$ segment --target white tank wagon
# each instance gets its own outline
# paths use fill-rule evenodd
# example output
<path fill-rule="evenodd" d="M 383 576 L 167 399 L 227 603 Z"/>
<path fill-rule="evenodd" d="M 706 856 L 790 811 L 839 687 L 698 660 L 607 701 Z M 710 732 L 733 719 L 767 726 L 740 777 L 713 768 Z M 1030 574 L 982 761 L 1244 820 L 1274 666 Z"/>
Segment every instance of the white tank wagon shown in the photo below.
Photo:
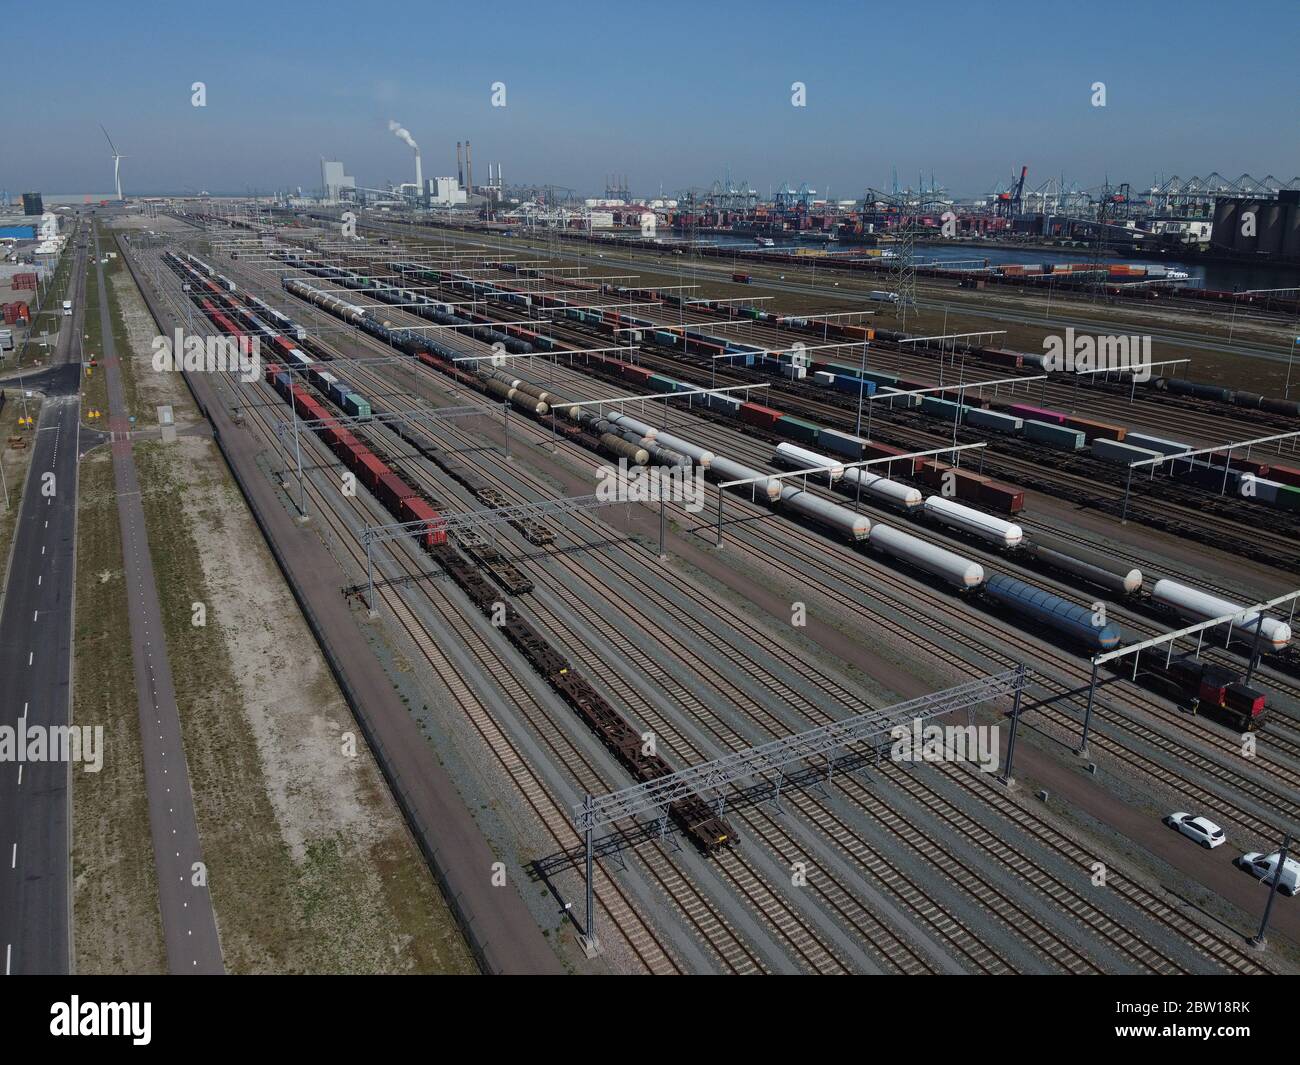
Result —
<path fill-rule="evenodd" d="M 747 480 L 758 479 L 749 485 L 736 486 L 735 491 L 753 489 L 758 496 L 766 495 L 768 501 L 775 502 L 781 494 L 782 484 L 775 478 L 763 480 L 763 474 L 723 456 L 713 456 L 709 471 L 717 481 Z"/>
<path fill-rule="evenodd" d="M 1241 612 L 1241 617 L 1234 622 L 1233 632 L 1235 637 L 1247 643 L 1253 642 L 1259 615 L 1256 611 L 1244 609 L 1242 605 L 1209 594 L 1167 579 L 1156 580 L 1152 590 L 1152 599 L 1185 617 L 1197 620 L 1204 620 Z M 1260 630 L 1261 645 L 1279 651 L 1288 646 L 1293 633 L 1287 623 L 1265 615 Z"/>
<path fill-rule="evenodd" d="M 313 286 L 297 278 L 285 278 L 283 282 L 284 287 L 290 292 L 328 310 L 347 321 L 360 322 L 368 316 L 367 310 Z"/>
<path fill-rule="evenodd" d="M 853 541 L 867 540 L 872 525 L 866 515 L 855 513 L 844 506 L 816 496 L 809 491 L 787 486 L 780 490 L 778 503 L 783 508 L 800 514 L 817 523 Z"/>
<path fill-rule="evenodd" d="M 1037 531 L 1022 547 L 1023 551 L 1043 564 L 1078 577 L 1118 594 L 1130 595 L 1142 590 L 1143 575 L 1140 569 L 1098 551 Z"/>
<path fill-rule="evenodd" d="M 1018 546 L 1023 540 L 1023 529 L 1019 526 L 943 497 L 933 495 L 926 498 L 924 502 L 925 512 L 932 520 L 949 527 L 960 529 L 987 541 L 1009 548 Z"/>
<path fill-rule="evenodd" d="M 789 443 L 783 442 L 778 444 L 773 455 L 773 464 L 790 470 L 820 467 L 829 467 L 829 472 L 809 475 L 810 477 L 823 478 L 832 484 L 842 478 L 845 473 L 844 465 L 836 460 L 796 446 Z"/>
<path fill-rule="evenodd" d="M 844 470 L 844 488 L 846 492 L 851 487 L 856 494 L 860 483 L 862 493 L 891 506 L 907 512 L 912 512 L 923 505 L 923 495 L 918 489 L 870 472 L 870 468 L 851 467 Z"/>
<path fill-rule="evenodd" d="M 980 564 L 894 528 L 877 524 L 871 528 L 868 540 L 869 547 L 891 557 L 902 560 L 917 568 L 934 575 L 960 589 L 972 589 L 984 581 L 984 571 Z"/>
<path fill-rule="evenodd" d="M 641 435 L 642 439 L 687 456 L 698 466 L 708 469 L 714 460 L 714 453 L 680 437 L 657 429 L 643 422 L 624 414 L 610 413 L 604 416 L 613 424 Z"/>

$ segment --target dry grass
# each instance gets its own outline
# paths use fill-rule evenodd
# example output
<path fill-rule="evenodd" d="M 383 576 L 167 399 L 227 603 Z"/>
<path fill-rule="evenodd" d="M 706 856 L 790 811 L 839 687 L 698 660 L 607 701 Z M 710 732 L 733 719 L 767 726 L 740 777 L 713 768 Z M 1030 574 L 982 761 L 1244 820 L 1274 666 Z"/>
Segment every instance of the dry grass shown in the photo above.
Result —
<path fill-rule="evenodd" d="M 79 473 L 76 608 L 74 622 L 74 723 L 104 727 L 106 757 L 101 773 L 73 775 L 73 916 L 76 971 L 86 973 L 146 973 L 167 971 L 146 795 L 120 533 L 111 457 L 105 448 L 84 459 Z"/>

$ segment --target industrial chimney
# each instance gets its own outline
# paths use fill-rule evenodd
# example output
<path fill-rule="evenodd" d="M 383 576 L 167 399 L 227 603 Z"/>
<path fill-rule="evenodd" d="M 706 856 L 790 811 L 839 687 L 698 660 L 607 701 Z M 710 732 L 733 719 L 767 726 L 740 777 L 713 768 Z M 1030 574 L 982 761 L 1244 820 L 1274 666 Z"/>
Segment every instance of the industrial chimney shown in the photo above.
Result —
<path fill-rule="evenodd" d="M 457 183 L 460 188 L 464 188 L 463 148 L 461 142 L 457 142 L 456 148 L 457 152 Z"/>
<path fill-rule="evenodd" d="M 420 153 L 417 148 L 415 151 L 415 182 L 417 191 L 416 195 L 417 201 L 422 201 L 424 196 L 424 191 L 422 178 L 421 159 Z"/>
<path fill-rule="evenodd" d="M 467 197 L 472 197 L 474 193 L 474 188 L 472 176 L 472 159 L 470 142 L 466 139 L 465 144 L 466 180 Z"/>

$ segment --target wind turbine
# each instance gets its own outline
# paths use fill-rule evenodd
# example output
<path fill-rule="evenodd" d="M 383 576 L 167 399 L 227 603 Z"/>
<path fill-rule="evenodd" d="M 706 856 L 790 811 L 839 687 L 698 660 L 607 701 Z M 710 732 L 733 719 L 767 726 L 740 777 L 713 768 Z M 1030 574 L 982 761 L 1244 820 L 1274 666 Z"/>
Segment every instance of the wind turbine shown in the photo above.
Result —
<path fill-rule="evenodd" d="M 120 160 L 124 157 L 117 150 L 113 144 L 105 128 L 101 125 L 101 129 L 104 133 L 113 154 L 114 166 L 114 173 L 117 198 L 119 202 L 123 201 L 122 189 L 120 179 Z"/>

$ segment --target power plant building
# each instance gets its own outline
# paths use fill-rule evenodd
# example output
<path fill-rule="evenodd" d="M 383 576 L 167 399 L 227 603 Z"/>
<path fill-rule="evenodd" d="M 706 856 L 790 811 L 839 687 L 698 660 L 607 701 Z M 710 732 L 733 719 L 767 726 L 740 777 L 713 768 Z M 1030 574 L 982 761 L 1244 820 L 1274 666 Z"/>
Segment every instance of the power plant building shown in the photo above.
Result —
<path fill-rule="evenodd" d="M 431 206 L 438 206 L 445 207 L 465 204 L 467 200 L 466 190 L 462 188 L 454 176 L 432 178 L 427 182 L 428 201 Z"/>
<path fill-rule="evenodd" d="M 345 174 L 344 165 L 341 161 L 328 161 L 322 158 L 321 163 L 323 196 L 326 201 L 334 202 L 342 198 L 341 193 L 343 189 L 355 190 L 356 186 L 354 178 Z"/>

